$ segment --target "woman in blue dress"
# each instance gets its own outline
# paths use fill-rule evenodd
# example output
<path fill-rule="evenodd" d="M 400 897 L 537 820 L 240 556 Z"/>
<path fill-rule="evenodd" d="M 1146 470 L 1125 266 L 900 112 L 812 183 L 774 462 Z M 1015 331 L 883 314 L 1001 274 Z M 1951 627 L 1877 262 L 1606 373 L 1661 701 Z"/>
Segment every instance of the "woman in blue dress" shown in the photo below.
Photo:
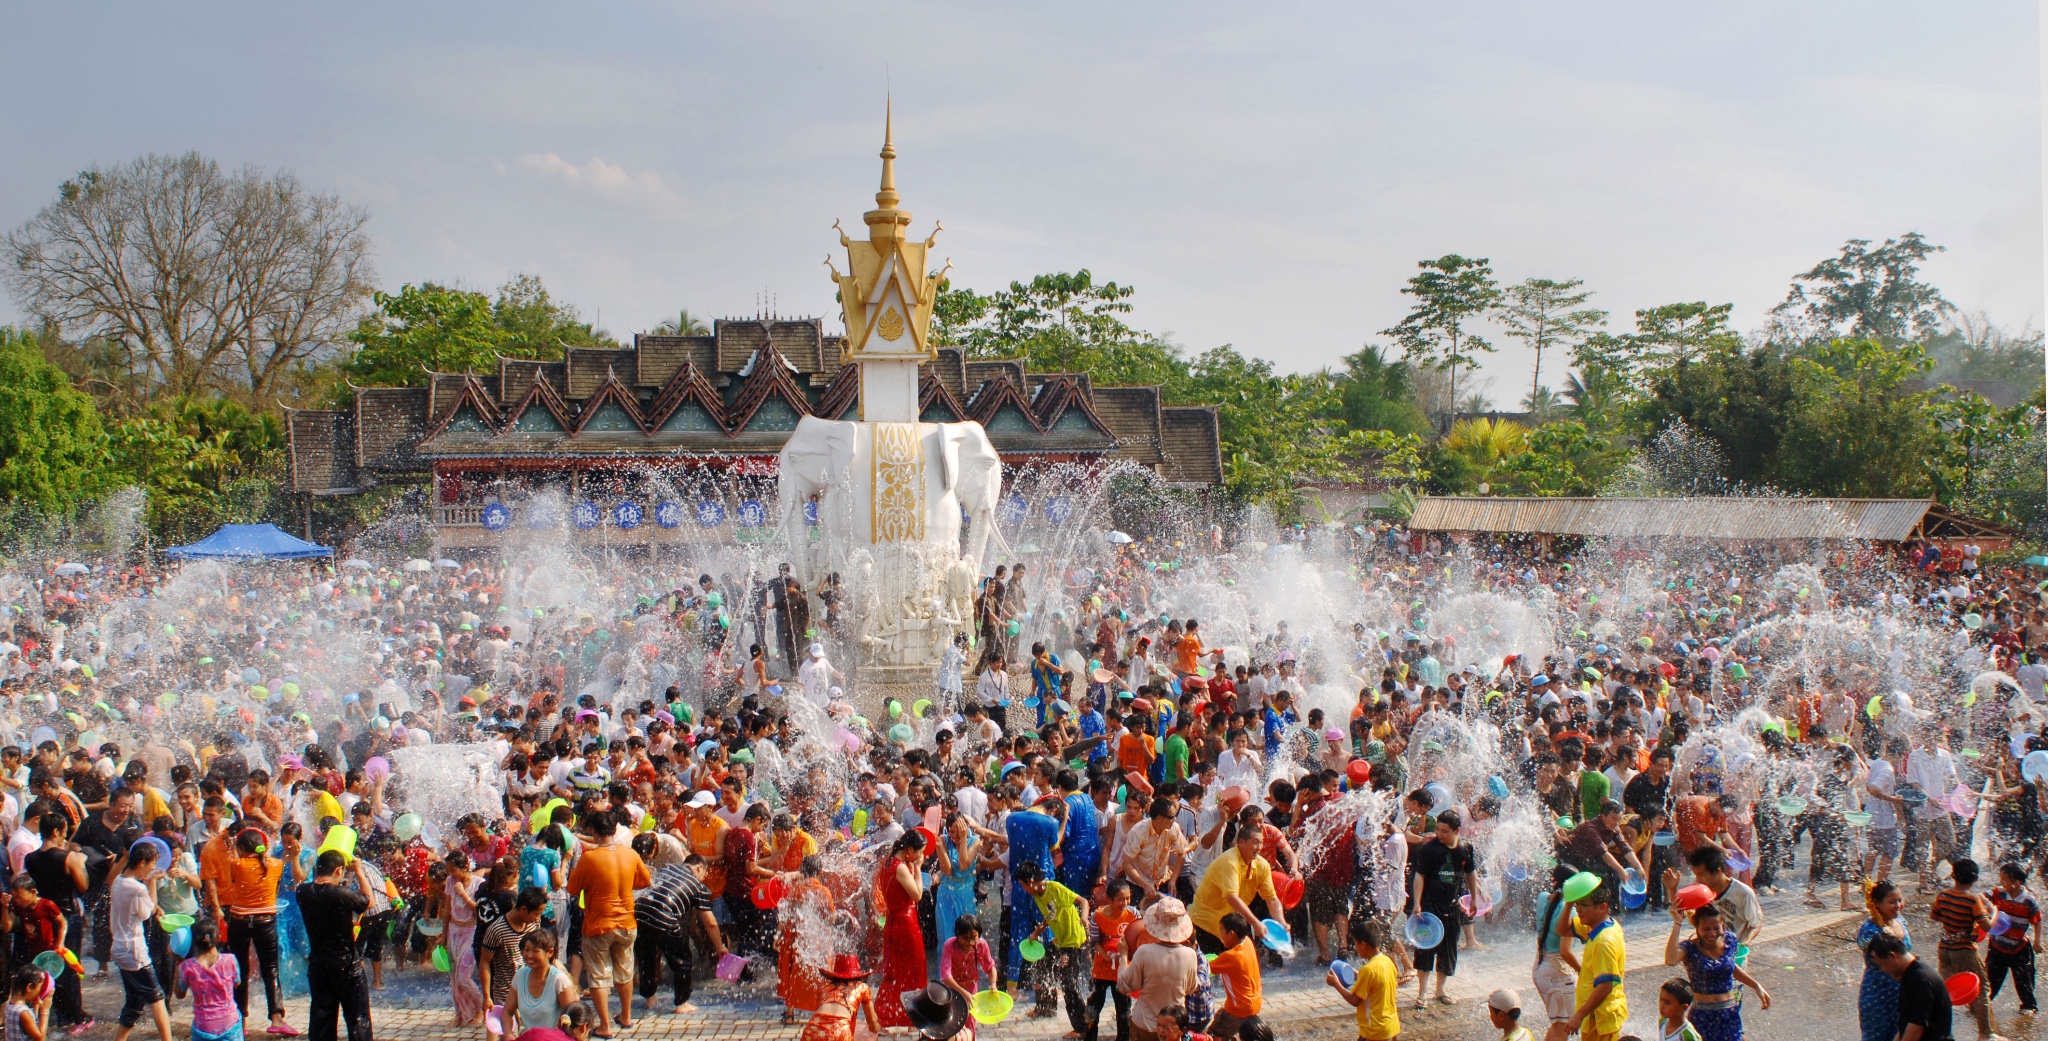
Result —
<path fill-rule="evenodd" d="M 302 826 L 294 820 L 284 824 L 280 831 L 280 859 L 283 867 L 279 883 L 277 926 L 280 956 L 279 979 L 284 995 L 295 998 L 309 992 L 307 958 L 310 951 L 309 938 L 296 898 L 296 887 L 312 877 L 314 853 L 302 845 Z"/>
<path fill-rule="evenodd" d="M 1904 894 L 1887 880 L 1867 885 L 1866 898 L 1868 918 L 1857 933 L 1856 943 L 1864 952 L 1865 969 L 1859 994 L 1859 1012 L 1862 1041 L 1894 1041 L 1900 1031 L 1898 1021 L 1899 983 L 1870 961 L 1867 951 L 1872 941 L 1881 933 L 1889 933 L 1899 939 L 1909 952 L 1913 945 L 1903 916 Z"/>
<path fill-rule="evenodd" d="M 979 853 L 979 841 L 965 815 L 956 812 L 946 817 L 945 836 L 940 843 L 939 856 L 935 866 L 939 876 L 935 897 L 935 921 L 940 948 L 953 937 L 954 923 L 963 915 L 975 915 L 978 902 L 974 895 L 975 867 Z"/>
<path fill-rule="evenodd" d="M 1772 1002 L 1768 992 L 1735 961 L 1738 945 L 1736 934 L 1727 929 L 1718 906 L 1709 902 L 1693 913 L 1694 936 L 1681 940 L 1685 912 L 1675 907 L 1672 911 L 1673 924 L 1665 952 L 1665 965 L 1683 965 L 1694 996 L 1690 1020 L 1703 1041 L 1741 1041 L 1743 1034 L 1740 1012 L 1741 996 L 1738 986 L 1745 986 L 1756 992 L 1761 1008 L 1768 1010 Z"/>

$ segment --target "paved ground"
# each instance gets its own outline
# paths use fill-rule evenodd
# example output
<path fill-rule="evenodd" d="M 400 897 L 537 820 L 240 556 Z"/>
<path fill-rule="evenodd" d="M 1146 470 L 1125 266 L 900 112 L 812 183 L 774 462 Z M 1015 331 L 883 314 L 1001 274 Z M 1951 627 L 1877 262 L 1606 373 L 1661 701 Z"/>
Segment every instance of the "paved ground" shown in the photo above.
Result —
<path fill-rule="evenodd" d="M 1808 911 L 1790 893 L 1764 898 L 1768 923 L 1750 964 L 1778 999 L 1770 1013 L 1747 1005 L 1744 1013 L 1753 1037 L 1799 1036 L 1812 1041 L 1856 1041 L 1855 994 L 1862 966 L 1850 940 L 1861 914 Z M 1529 972 L 1534 938 L 1520 929 L 1481 934 L 1496 947 L 1490 952 L 1465 951 L 1450 990 L 1461 1004 L 1415 1013 L 1403 1010 L 1404 1037 L 1424 1039 L 1487 1037 L 1482 1002 L 1497 987 L 1512 987 L 1530 995 Z M 679 1017 L 667 1014 L 668 988 L 662 988 L 658 1014 L 641 1018 L 625 1036 L 634 1039 L 683 1038 L 795 1038 L 801 1027 L 783 1026 L 770 982 L 737 987 L 713 979 L 697 985 L 701 1013 Z M 1266 977 L 1265 1017 L 1284 1037 L 1334 1041 L 1354 1036 L 1350 1009 L 1322 983 L 1325 969 L 1312 961 L 1312 949 Z M 482 1030 L 452 1027 L 445 976 L 429 970 L 388 973 L 386 990 L 376 995 L 375 1034 L 379 1040 L 482 1038 Z M 1631 914 L 1622 920 L 1630 940 L 1629 994 L 1640 997 L 1630 1026 L 1647 1035 L 1656 984 L 1673 972 L 1660 966 L 1669 918 Z M 998 1026 L 984 1029 L 981 1037 L 1032 1041 L 1065 1033 L 1067 1019 L 1030 1020 L 1018 1015 Z M 121 1001 L 118 983 L 87 984 L 87 1006 L 104 1021 L 87 1038 L 111 1037 Z M 2033 1038 L 2031 1024 L 2000 1020 L 2000 1030 L 2014 1038 Z M 304 1029 L 304 999 L 286 1001 L 291 1023 Z M 255 1036 L 260 1038 L 260 986 L 253 995 Z M 184 1009 L 173 1009 L 178 1037 L 186 1037 Z M 2009 991 L 2001 1002 L 2010 1012 L 2015 1003 Z"/>

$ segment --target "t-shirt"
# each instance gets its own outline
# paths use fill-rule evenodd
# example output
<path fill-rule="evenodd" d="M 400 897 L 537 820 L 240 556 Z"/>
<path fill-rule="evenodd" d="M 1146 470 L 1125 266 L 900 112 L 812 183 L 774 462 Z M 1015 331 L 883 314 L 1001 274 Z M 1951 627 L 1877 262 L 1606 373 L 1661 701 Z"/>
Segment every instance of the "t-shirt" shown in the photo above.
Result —
<path fill-rule="evenodd" d="M 1113 965 L 1111 956 L 1113 952 L 1120 952 L 1127 957 L 1129 952 L 1121 949 L 1120 944 L 1127 928 L 1139 919 L 1138 914 L 1127 906 L 1120 911 L 1113 912 L 1107 908 L 1097 909 L 1093 915 L 1096 931 L 1101 940 L 1096 950 L 1092 965 L 1092 978 L 1098 980 L 1115 980 L 1118 969 Z"/>
<path fill-rule="evenodd" d="M 1923 1028 L 1922 1041 L 1951 1041 L 1953 1036 L 1952 1021 L 1952 1002 L 1942 978 L 1926 959 L 1916 959 L 1899 981 L 1898 1022 L 1900 1027 L 1917 1023 Z"/>
<path fill-rule="evenodd" d="M 1760 903 L 1753 888 L 1739 880 L 1731 880 L 1729 886 L 1713 903 L 1721 911 L 1725 925 L 1745 943 L 1752 939 L 1762 927 L 1763 917 Z"/>
<path fill-rule="evenodd" d="M 712 908 L 712 897 L 691 868 L 669 865 L 654 872 L 652 885 L 636 898 L 634 910 L 639 927 L 657 937 L 670 938 L 681 936 L 687 922 Z"/>
<path fill-rule="evenodd" d="M 322 971 L 341 971 L 353 975 L 361 970 L 355 942 L 356 917 L 368 909 L 369 901 L 365 896 L 341 885 L 306 882 L 297 888 L 298 905 L 309 937 L 308 965 Z"/>
<path fill-rule="evenodd" d="M 1476 858 L 1472 844 L 1462 842 L 1455 848 L 1445 846 L 1440 840 L 1433 838 L 1414 850 L 1411 856 L 1410 875 L 1423 878 L 1422 906 L 1436 913 L 1455 908 L 1466 874 L 1476 871 Z"/>
<path fill-rule="evenodd" d="M 1888 761 L 1880 758 L 1870 760 L 1867 785 L 1872 789 L 1885 794 L 1895 794 L 1896 771 Z M 1888 801 L 1873 798 L 1865 800 L 1865 809 L 1872 814 L 1871 828 L 1885 830 L 1897 829 L 1898 824 L 1894 808 Z"/>
<path fill-rule="evenodd" d="M 1356 1027 L 1358 1037 L 1367 1041 L 1390 1041 L 1400 1034 L 1400 1023 L 1397 1010 L 1397 974 L 1393 961 L 1384 952 L 1373 955 L 1359 970 L 1351 992 L 1362 1000 L 1356 1009 Z"/>
<path fill-rule="evenodd" d="M 512 979 L 522 964 L 519 947 L 523 937 L 539 926 L 538 919 L 523 929 L 514 926 L 509 916 L 498 917 L 483 934 L 482 948 L 490 968 L 490 1002 L 494 1005 L 503 1005 L 510 993 Z"/>
<path fill-rule="evenodd" d="M 1163 755 L 1164 763 L 1164 779 L 1169 783 L 1181 783 L 1187 779 L 1188 773 L 1189 747 L 1186 740 L 1179 732 L 1168 735 L 1165 742 Z"/>
<path fill-rule="evenodd" d="M 1627 1004 L 1623 984 L 1626 974 L 1626 948 L 1622 929 L 1612 918 L 1594 929 L 1585 943 L 1575 994 L 1575 1006 L 1584 1006 L 1601 983 L 1614 983 L 1606 999 L 1590 1016 L 1590 1021 L 1598 1034 L 1617 1035 L 1627 1019 Z"/>
<path fill-rule="evenodd" d="M 11 903 L 9 909 L 16 919 L 16 934 L 21 944 L 21 953 L 31 955 L 55 949 L 57 929 L 65 920 L 63 912 L 56 903 L 46 898 L 39 898 L 34 905 L 25 910 Z M 78 943 L 75 938 L 66 938 Z"/>
<path fill-rule="evenodd" d="M 2041 922 L 2041 913 L 2038 903 L 2031 893 L 2023 888 L 2015 892 L 2008 892 L 1999 887 L 1987 895 L 1994 910 L 2013 920 L 2014 924 L 2004 933 L 1993 933 L 1990 939 L 1992 947 L 2004 953 L 2017 954 L 2026 947 L 2029 927 L 2039 929 Z"/>
<path fill-rule="evenodd" d="M 1579 802 L 1580 816 L 1582 820 L 1589 820 L 1598 816 L 1601 804 L 1608 798 L 1611 787 L 1608 778 L 1602 773 L 1590 770 L 1581 772 L 1579 779 Z"/>
<path fill-rule="evenodd" d="M 225 866 L 223 875 L 217 882 L 220 900 L 231 913 L 247 915 L 275 913 L 277 905 L 277 895 L 283 868 L 283 861 L 265 855 L 257 856 L 237 856 Z"/>
<path fill-rule="evenodd" d="M 147 883 L 124 874 L 114 878 L 110 896 L 110 923 L 112 934 L 112 954 L 116 964 L 124 970 L 140 970 L 151 965 L 143 924 L 155 911 L 155 903 Z"/>
<path fill-rule="evenodd" d="M 1936 896 L 1929 915 L 1944 929 L 1938 945 L 1943 950 L 1974 949 L 1976 941 L 1975 932 L 1979 927 L 1989 927 L 1991 917 L 1975 894 L 1958 893 L 1952 889 L 1945 889 Z"/>
<path fill-rule="evenodd" d="M 1262 1006 L 1262 984 L 1257 952 L 1249 938 L 1217 955 L 1209 963 L 1209 969 L 1214 978 L 1222 981 L 1225 989 L 1225 998 L 1221 1008 L 1223 1012 L 1241 1019 L 1259 1014 Z"/>
<path fill-rule="evenodd" d="M 1233 910 L 1227 896 L 1235 894 L 1248 905 L 1255 898 L 1264 897 L 1270 906 L 1281 906 L 1273 885 L 1270 865 L 1264 858 L 1255 856 L 1249 866 L 1244 862 L 1237 847 L 1233 846 L 1217 857 L 1205 873 L 1198 887 L 1190 915 L 1196 926 L 1211 935 L 1220 937 L 1220 919 Z"/>
<path fill-rule="evenodd" d="M 751 866 L 756 858 L 759 844 L 757 833 L 743 826 L 731 828 L 727 834 L 725 854 L 727 887 L 722 895 L 729 900 L 738 899 L 750 899 L 753 879 L 750 872 Z"/>
<path fill-rule="evenodd" d="M 1057 946 L 1063 948 L 1079 948 L 1086 944 L 1087 936 L 1078 911 L 1078 894 L 1057 882 L 1045 881 L 1042 892 L 1032 896 Z"/>
<path fill-rule="evenodd" d="M 583 934 L 589 936 L 636 928 L 633 890 L 648 887 L 653 882 L 645 863 L 630 847 L 606 846 L 591 849 L 583 854 L 569 876 L 566 889 L 569 895 L 583 897 L 584 907 Z"/>

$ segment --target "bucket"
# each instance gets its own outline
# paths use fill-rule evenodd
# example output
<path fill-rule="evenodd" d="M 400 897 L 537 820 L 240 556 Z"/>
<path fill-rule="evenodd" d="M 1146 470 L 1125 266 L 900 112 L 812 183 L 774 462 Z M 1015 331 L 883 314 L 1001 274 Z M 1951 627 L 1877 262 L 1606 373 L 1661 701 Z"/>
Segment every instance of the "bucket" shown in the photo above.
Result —
<path fill-rule="evenodd" d="M 1355 985 L 1357 974 L 1356 969 L 1348 960 L 1338 959 L 1331 963 L 1330 970 L 1337 978 L 1339 983 L 1348 991 Z"/>
<path fill-rule="evenodd" d="M 354 828 L 344 825 L 338 825 L 331 828 L 316 853 L 324 853 L 330 850 L 340 852 L 349 862 L 353 861 L 358 836 Z"/>
<path fill-rule="evenodd" d="M 1404 934 L 1412 946 L 1419 950 L 1433 949 L 1444 940 L 1445 929 L 1440 919 L 1428 912 L 1423 912 L 1408 918 L 1404 926 Z"/>
<path fill-rule="evenodd" d="M 715 969 L 715 973 L 718 978 L 729 983 L 738 983 L 750 960 L 728 952 L 720 958 Z"/>
<path fill-rule="evenodd" d="M 1667 847 L 1676 843 L 1676 833 L 1669 830 L 1661 830 L 1653 833 L 1651 842 L 1658 847 Z"/>
<path fill-rule="evenodd" d="M 1292 949 L 1291 935 L 1284 923 L 1271 919 L 1261 920 L 1264 942 L 1269 947 L 1277 951 L 1288 951 Z"/>

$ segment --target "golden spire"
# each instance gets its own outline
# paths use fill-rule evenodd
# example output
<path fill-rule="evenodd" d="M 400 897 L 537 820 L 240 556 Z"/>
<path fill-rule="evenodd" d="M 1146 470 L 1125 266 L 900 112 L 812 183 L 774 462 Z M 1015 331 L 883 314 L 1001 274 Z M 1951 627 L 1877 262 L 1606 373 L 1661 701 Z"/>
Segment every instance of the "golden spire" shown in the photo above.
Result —
<path fill-rule="evenodd" d="M 882 168 L 880 183 L 876 196 L 877 209 L 864 214 L 864 222 L 871 229 L 871 241 L 895 240 L 901 237 L 901 230 L 909 225 L 913 215 L 896 207 L 901 198 L 896 190 L 893 166 L 896 154 L 893 144 L 893 98 L 885 102 L 885 140 L 880 153 Z"/>

